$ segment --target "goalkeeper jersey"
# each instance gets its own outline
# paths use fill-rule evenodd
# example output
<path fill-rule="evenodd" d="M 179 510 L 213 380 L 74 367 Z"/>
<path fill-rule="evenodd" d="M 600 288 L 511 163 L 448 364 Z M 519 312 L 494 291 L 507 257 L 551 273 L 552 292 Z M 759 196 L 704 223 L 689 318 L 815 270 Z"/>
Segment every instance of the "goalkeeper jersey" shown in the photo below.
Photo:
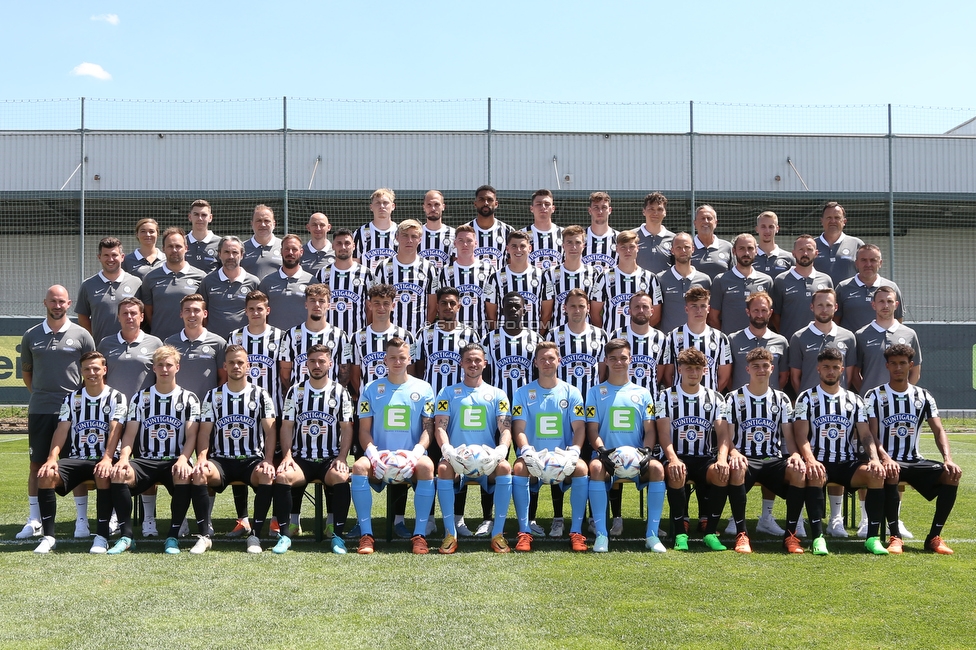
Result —
<path fill-rule="evenodd" d="M 586 399 L 586 421 L 599 423 L 599 434 L 604 446 L 609 448 L 623 446 L 644 447 L 644 422 L 654 421 L 654 401 L 649 391 L 631 382 L 621 385 L 615 385 L 607 381 L 593 387 L 588 391 Z"/>
<path fill-rule="evenodd" d="M 363 392 L 359 404 L 358 412 L 360 419 L 372 418 L 371 433 L 375 446 L 381 450 L 410 450 L 419 442 L 424 429 L 424 419 L 433 418 L 435 397 L 430 384 L 419 379 L 408 376 L 404 384 L 393 384 L 388 377 L 381 378 L 369 384 Z"/>
<path fill-rule="evenodd" d="M 559 447 L 564 449 L 573 444 L 573 434 L 572 423 L 577 422 L 585 422 L 585 408 L 582 396 L 578 389 L 564 381 L 558 380 L 554 388 L 545 388 L 535 381 L 518 389 L 513 400 L 512 417 L 514 421 L 524 421 L 527 444 L 539 451 L 545 449 L 552 450 Z"/>
<path fill-rule="evenodd" d="M 485 383 L 473 388 L 462 383 L 456 383 L 441 390 L 437 397 L 435 412 L 436 416 L 447 416 L 449 420 L 447 430 L 449 442 L 453 446 L 478 444 L 493 447 L 497 446 L 497 418 L 509 416 L 509 399 L 500 389 Z"/>

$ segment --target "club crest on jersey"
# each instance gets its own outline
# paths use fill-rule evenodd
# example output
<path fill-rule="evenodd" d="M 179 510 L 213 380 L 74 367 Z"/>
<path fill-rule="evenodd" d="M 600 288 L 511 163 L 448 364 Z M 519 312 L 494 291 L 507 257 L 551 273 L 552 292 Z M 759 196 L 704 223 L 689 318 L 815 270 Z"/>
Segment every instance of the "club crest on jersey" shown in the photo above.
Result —
<path fill-rule="evenodd" d="M 102 412 L 107 415 L 111 413 L 112 412 L 112 408 L 111 406 L 106 404 L 102 409 Z"/>
<path fill-rule="evenodd" d="M 564 399 L 563 399 L 559 401 L 559 407 L 564 409 L 569 407 L 568 406 L 568 400 Z"/>
<path fill-rule="evenodd" d="M 640 402 L 640 396 L 637 394 L 632 394 L 631 396 L 631 400 L 636 404 Z"/>
<path fill-rule="evenodd" d="M 386 391 L 386 385 L 384 384 L 381 384 L 377 385 L 377 395 L 380 396 L 384 395 Z"/>
<path fill-rule="evenodd" d="M 414 392 L 410 394 L 410 399 L 415 402 L 420 400 L 420 395 L 418 392 Z"/>
<path fill-rule="evenodd" d="M 529 389 L 528 392 L 528 397 L 529 401 L 535 401 L 537 398 L 537 393 L 535 389 Z"/>

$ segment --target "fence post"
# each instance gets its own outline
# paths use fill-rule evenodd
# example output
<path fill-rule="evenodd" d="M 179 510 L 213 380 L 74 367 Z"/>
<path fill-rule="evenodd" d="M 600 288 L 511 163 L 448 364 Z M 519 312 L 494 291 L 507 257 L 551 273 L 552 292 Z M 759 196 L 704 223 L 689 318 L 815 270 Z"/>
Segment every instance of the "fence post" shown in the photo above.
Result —
<path fill-rule="evenodd" d="M 282 107 L 283 111 L 282 144 L 282 162 L 283 184 L 283 201 L 284 207 L 283 209 L 284 233 L 289 233 L 289 209 L 288 186 L 287 163 L 287 97 L 283 95 L 283 102 Z"/>
<path fill-rule="evenodd" d="M 80 175 L 79 229 L 80 232 L 79 237 L 80 241 L 79 246 L 79 283 L 84 279 L 85 241 L 85 194 L 87 170 L 86 165 L 85 113 L 85 98 L 82 96 L 80 107 L 80 154 L 81 158 Z"/>
<path fill-rule="evenodd" d="M 689 178 L 690 182 L 690 220 L 691 218 L 690 232 L 694 233 L 695 200 L 695 158 L 694 137 L 695 133 L 694 122 L 694 103 L 693 100 L 689 102 L 689 145 L 690 167 L 690 174 Z"/>
<path fill-rule="evenodd" d="M 491 185 L 491 171 L 492 167 L 491 156 L 491 145 L 492 121 L 491 98 L 489 97 L 487 101 L 487 184 Z"/>
<path fill-rule="evenodd" d="M 894 248 L 894 202 L 893 179 L 893 142 L 892 105 L 889 103 L 887 107 L 888 129 L 887 137 L 888 151 L 888 198 L 889 208 L 888 212 L 889 230 L 889 246 L 890 272 L 892 280 L 896 280 L 896 272 Z"/>

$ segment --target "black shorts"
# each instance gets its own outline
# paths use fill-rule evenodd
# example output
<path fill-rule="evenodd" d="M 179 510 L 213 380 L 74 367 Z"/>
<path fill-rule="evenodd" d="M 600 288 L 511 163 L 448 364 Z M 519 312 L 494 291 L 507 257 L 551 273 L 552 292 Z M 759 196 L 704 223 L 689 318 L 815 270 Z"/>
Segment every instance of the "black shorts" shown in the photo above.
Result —
<path fill-rule="evenodd" d="M 711 456 L 679 456 L 679 458 L 686 466 L 686 477 L 688 482 L 693 482 L 698 486 L 702 487 L 707 485 L 707 469 L 717 461 L 717 457 Z"/>
<path fill-rule="evenodd" d="M 129 460 L 135 477 L 135 485 L 131 489 L 131 494 L 141 494 L 157 483 L 164 485 L 168 491 L 172 493 L 173 483 L 172 468 L 177 459 L 162 460 L 137 458 Z"/>
<path fill-rule="evenodd" d="M 907 483 L 927 500 L 931 501 L 938 495 L 940 480 L 945 468 L 943 463 L 929 460 L 920 460 L 912 462 L 897 461 L 900 468 L 899 481 Z"/>
<path fill-rule="evenodd" d="M 29 462 L 42 464 L 46 461 L 50 452 L 53 435 L 60 421 L 58 414 L 28 414 Z M 68 452 L 68 444 L 62 451 L 62 457 Z"/>
<path fill-rule="evenodd" d="M 252 457 L 241 459 L 220 457 L 222 458 L 208 458 L 208 461 L 213 464 L 216 469 L 221 481 L 220 486 L 214 488 L 217 492 L 221 492 L 230 484 L 236 482 L 240 482 L 250 486 L 251 482 L 251 477 L 254 471 L 264 460 L 262 457 Z"/>
<path fill-rule="evenodd" d="M 56 493 L 62 497 L 72 491 L 75 487 L 87 481 L 94 481 L 94 470 L 96 465 L 100 459 L 61 459 L 58 463 L 59 474 L 62 481 L 63 485 L 56 488 Z"/>
<path fill-rule="evenodd" d="M 823 463 L 826 472 L 827 482 L 841 485 L 847 489 L 851 489 L 851 482 L 856 472 L 864 464 L 859 460 L 853 460 L 841 462 L 827 462 Z"/>
<path fill-rule="evenodd" d="M 769 458 L 748 458 L 748 467 L 746 472 L 745 485 L 748 492 L 757 482 L 780 497 L 785 499 L 788 489 L 788 485 L 785 480 L 788 459 L 771 457 Z"/>
<path fill-rule="evenodd" d="M 308 459 L 293 457 L 293 459 L 300 468 L 304 475 L 306 483 L 310 483 L 317 480 L 324 483 L 326 474 L 330 470 L 334 458 L 318 459 Z"/>

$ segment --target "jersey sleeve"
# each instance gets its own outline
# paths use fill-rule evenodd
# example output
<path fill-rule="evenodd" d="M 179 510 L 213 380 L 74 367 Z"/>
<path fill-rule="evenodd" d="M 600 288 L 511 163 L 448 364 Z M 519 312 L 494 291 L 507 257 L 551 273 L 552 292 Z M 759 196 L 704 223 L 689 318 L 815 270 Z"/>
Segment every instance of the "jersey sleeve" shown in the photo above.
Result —
<path fill-rule="evenodd" d="M 648 272 L 649 278 L 648 294 L 652 297 L 652 305 L 661 305 L 663 302 L 663 295 L 660 281 L 655 274 Z"/>
<path fill-rule="evenodd" d="M 718 360 L 718 365 L 728 365 L 732 364 L 732 358 L 731 345 L 728 336 L 724 333 L 717 330 L 716 331 L 719 335 L 719 344 L 720 350 L 717 356 Z"/>
<path fill-rule="evenodd" d="M 74 393 L 69 393 L 64 399 L 59 411 L 59 421 L 64 422 L 70 422 L 72 414 L 72 405 Z"/>
<path fill-rule="evenodd" d="M 210 423 L 215 422 L 214 396 L 221 388 L 215 388 L 207 393 L 201 407 L 201 422 L 206 422 Z"/>
<path fill-rule="evenodd" d="M 526 402 L 527 390 L 524 386 L 517 389 L 513 398 L 512 407 L 512 419 L 515 421 L 527 421 L 528 417 L 528 408 Z"/>
<path fill-rule="evenodd" d="M 572 385 L 568 385 L 568 398 L 570 418 L 570 422 L 585 422 L 585 404 L 581 393 L 578 388 Z"/>
<path fill-rule="evenodd" d="M 282 421 L 296 421 L 296 409 L 295 405 L 297 400 L 297 390 L 300 385 L 292 385 L 289 389 L 285 398 L 281 414 Z"/>
<path fill-rule="evenodd" d="M 126 420 L 128 409 L 127 399 L 121 392 L 116 390 L 110 398 L 113 403 L 112 406 L 112 411 L 111 420 L 117 422 L 122 422 Z"/>
<path fill-rule="evenodd" d="M 201 421 L 202 408 L 199 398 L 194 394 L 186 390 L 185 400 L 186 399 L 185 421 L 188 423 Z"/>
<path fill-rule="evenodd" d="M 856 414 L 856 422 L 861 423 L 867 423 L 869 418 L 868 412 L 863 399 L 854 392 L 854 398 Z"/>
<path fill-rule="evenodd" d="M 360 398 L 358 412 L 360 418 L 367 417 L 373 417 L 374 413 L 372 409 L 372 401 L 375 397 L 375 386 L 381 383 L 382 380 L 377 380 L 367 385 Z"/>
<path fill-rule="evenodd" d="M 794 333 L 789 340 L 789 367 L 792 369 L 802 369 L 803 359 L 803 346 L 800 337 L 798 333 Z"/>
<path fill-rule="evenodd" d="M 78 292 L 74 307 L 75 314 L 90 316 L 91 314 L 91 308 L 88 299 L 87 291 L 85 289 L 85 283 L 83 282 Z"/>
<path fill-rule="evenodd" d="M 802 421 L 808 421 L 809 419 L 811 393 L 806 391 L 798 397 L 793 413 L 793 422 Z"/>
<path fill-rule="evenodd" d="M 354 422 L 354 405 L 350 394 L 347 389 L 343 387 L 340 392 L 339 408 L 339 418 L 340 422 Z"/>
<path fill-rule="evenodd" d="M 649 391 L 644 388 L 640 388 L 642 400 L 641 398 L 642 412 L 641 417 L 644 422 L 653 421 L 656 419 L 655 405 L 653 397 Z"/>
<path fill-rule="evenodd" d="M 504 392 L 499 389 L 496 390 L 495 409 L 495 414 L 496 418 L 501 417 L 506 417 L 510 416 L 510 409 L 509 398 Z"/>
<path fill-rule="evenodd" d="M 143 399 L 148 397 L 150 393 L 148 390 L 134 394 L 129 404 L 126 420 L 130 422 L 142 422 L 142 410 L 140 407 Z"/>
<path fill-rule="evenodd" d="M 592 422 L 599 423 L 599 420 L 597 416 L 597 404 L 598 398 L 597 398 L 599 386 L 593 386 L 588 390 L 585 403 L 586 415 L 586 422 L 588 423 Z"/>

